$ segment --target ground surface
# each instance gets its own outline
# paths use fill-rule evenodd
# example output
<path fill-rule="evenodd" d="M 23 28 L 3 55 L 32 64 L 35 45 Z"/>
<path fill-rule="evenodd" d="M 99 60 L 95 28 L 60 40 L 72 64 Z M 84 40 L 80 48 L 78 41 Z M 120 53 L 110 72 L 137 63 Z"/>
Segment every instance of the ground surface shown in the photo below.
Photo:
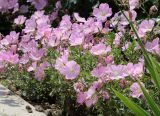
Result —
<path fill-rule="evenodd" d="M 30 104 L 18 96 L 13 94 L 13 93 L 2 85 L 0 83 L 0 116 L 45 116 L 45 114 L 40 112 L 35 111 L 35 108 Z M 28 106 L 33 109 L 31 110 L 33 111 L 32 113 L 28 113 L 27 109 L 26 111 L 26 106 Z"/>

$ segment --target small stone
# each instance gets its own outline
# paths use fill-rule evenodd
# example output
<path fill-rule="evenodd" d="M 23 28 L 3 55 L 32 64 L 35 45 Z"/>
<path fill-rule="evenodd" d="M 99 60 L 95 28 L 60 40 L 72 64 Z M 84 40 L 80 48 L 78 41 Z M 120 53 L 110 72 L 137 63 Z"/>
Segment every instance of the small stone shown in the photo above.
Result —
<path fill-rule="evenodd" d="M 47 111 L 46 109 L 44 113 L 47 115 L 45 116 L 52 116 L 52 112 L 51 109 L 47 109 Z"/>
<path fill-rule="evenodd" d="M 21 92 L 20 91 L 16 91 L 16 94 L 20 96 L 21 94 Z"/>
<path fill-rule="evenodd" d="M 44 110 L 42 106 L 38 105 L 36 105 L 35 108 L 35 110 L 39 112 L 43 112 Z"/>
<path fill-rule="evenodd" d="M 62 114 L 62 110 L 56 109 L 58 110 L 52 110 L 52 116 L 61 116 Z"/>
<path fill-rule="evenodd" d="M 51 109 L 56 109 L 57 108 L 55 104 L 52 104 L 51 107 Z"/>
<path fill-rule="evenodd" d="M 50 109 L 50 105 L 47 101 L 44 105 L 45 107 L 45 109 Z"/>
<path fill-rule="evenodd" d="M 26 109 L 28 112 L 28 113 L 32 113 L 33 112 L 31 107 L 28 105 L 27 104 Z"/>

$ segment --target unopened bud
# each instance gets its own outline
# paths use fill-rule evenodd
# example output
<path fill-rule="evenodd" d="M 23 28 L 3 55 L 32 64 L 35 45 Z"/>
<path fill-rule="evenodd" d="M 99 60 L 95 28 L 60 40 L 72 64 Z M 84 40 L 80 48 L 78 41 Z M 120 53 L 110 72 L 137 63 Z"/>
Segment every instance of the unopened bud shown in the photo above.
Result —
<path fill-rule="evenodd" d="M 154 5 L 150 7 L 149 14 L 151 15 L 155 15 L 158 11 L 158 9 L 156 5 Z"/>

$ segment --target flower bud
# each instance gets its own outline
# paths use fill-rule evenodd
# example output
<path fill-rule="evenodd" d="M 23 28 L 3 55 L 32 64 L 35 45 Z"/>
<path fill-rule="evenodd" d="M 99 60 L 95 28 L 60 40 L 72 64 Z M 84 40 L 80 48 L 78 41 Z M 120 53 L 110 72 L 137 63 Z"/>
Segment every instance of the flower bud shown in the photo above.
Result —
<path fill-rule="evenodd" d="M 149 14 L 151 15 L 155 15 L 158 11 L 158 9 L 156 5 L 154 5 L 150 7 Z"/>

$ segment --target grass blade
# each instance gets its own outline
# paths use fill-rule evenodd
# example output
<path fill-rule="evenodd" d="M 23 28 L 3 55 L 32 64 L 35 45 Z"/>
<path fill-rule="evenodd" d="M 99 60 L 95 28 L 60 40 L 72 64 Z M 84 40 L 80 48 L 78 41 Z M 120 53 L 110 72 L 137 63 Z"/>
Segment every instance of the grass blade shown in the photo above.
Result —
<path fill-rule="evenodd" d="M 148 104 L 152 110 L 155 115 L 155 116 L 159 116 L 160 114 L 160 107 L 156 104 L 154 100 L 148 93 L 144 86 L 143 87 L 139 80 L 138 79 L 139 86 L 140 85 L 144 95 L 146 99 Z"/>
<path fill-rule="evenodd" d="M 136 104 L 128 98 L 123 95 L 119 92 L 113 89 L 113 90 L 118 98 L 130 109 L 138 116 L 150 116 L 149 113 Z"/>

